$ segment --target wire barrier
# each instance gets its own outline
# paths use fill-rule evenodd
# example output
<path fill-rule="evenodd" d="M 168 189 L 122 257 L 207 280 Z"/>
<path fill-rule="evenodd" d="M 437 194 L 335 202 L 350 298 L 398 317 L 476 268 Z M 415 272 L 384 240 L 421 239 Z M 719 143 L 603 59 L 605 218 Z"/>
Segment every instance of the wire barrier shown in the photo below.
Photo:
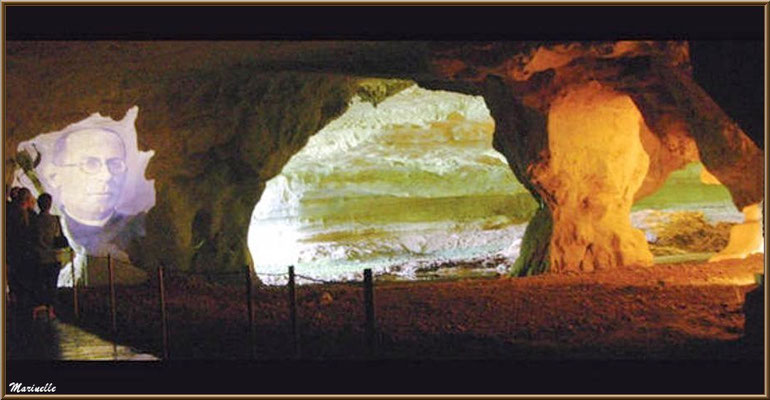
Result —
<path fill-rule="evenodd" d="M 365 336 L 362 341 L 367 345 L 366 355 L 373 357 L 376 353 L 376 337 L 374 317 L 374 289 L 371 269 L 363 269 L 363 281 L 334 282 L 294 273 L 294 266 L 289 266 L 286 273 L 256 273 L 248 264 L 239 271 L 184 271 L 158 266 L 156 275 L 142 270 L 147 279 L 141 284 L 144 289 L 137 289 L 137 285 L 116 285 L 116 280 L 128 267 L 137 269 L 131 263 L 109 256 L 104 257 L 98 256 L 88 256 L 86 266 L 79 278 L 75 276 L 75 268 L 70 271 L 74 284 L 71 289 L 72 295 L 72 315 L 79 324 L 100 326 L 107 330 L 113 345 L 114 358 L 118 359 L 117 344 L 121 337 L 120 328 L 126 326 L 117 323 L 119 311 L 130 315 L 138 307 L 146 313 L 156 314 L 147 308 L 147 300 L 143 301 L 136 296 L 147 296 L 156 297 L 157 311 L 159 330 L 142 339 L 158 343 L 150 347 L 157 348 L 160 359 L 169 359 L 175 357 L 169 346 L 173 339 L 173 328 L 169 325 L 168 308 L 169 298 L 183 293 L 187 286 L 178 287 L 173 291 L 169 292 L 166 287 L 178 277 L 195 277 L 207 280 L 223 278 L 229 278 L 233 283 L 242 282 L 245 286 L 246 317 L 244 322 L 248 324 L 248 338 L 251 358 L 258 358 L 258 352 L 256 315 L 261 311 L 254 304 L 257 287 L 265 288 L 256 284 L 256 277 L 285 277 L 287 281 L 288 297 L 286 302 L 288 309 L 288 317 L 287 324 L 290 328 L 290 334 L 287 338 L 291 346 L 291 356 L 298 359 L 301 355 L 301 337 L 296 282 L 301 279 L 309 282 L 323 284 L 339 283 L 358 286 L 363 285 L 363 300 L 362 313 L 366 318 L 360 323 Z M 101 268 L 106 268 L 106 280 L 88 279 L 88 275 Z M 141 303 L 143 306 L 127 305 L 121 308 L 120 303 L 128 300 L 132 303 Z M 95 302 L 90 305 L 93 310 L 103 310 L 84 314 L 88 302 Z M 108 320 L 103 320 L 105 311 L 110 315 Z M 32 293 L 33 288 L 21 288 Z M 103 274 L 102 270 L 95 275 Z M 105 285 L 108 290 L 105 294 Z M 183 285 L 189 284 L 183 281 Z"/>
<path fill-rule="evenodd" d="M 183 276 L 211 278 L 243 277 L 243 271 L 188 271 L 176 269 L 165 269 L 165 277 Z M 107 260 L 109 259 L 113 266 L 136 268 L 132 263 L 115 258 L 111 258 L 106 256 L 92 256 L 88 255 L 86 264 L 93 269 L 95 267 L 106 267 Z M 295 277 L 303 280 L 309 282 L 321 284 L 342 284 L 346 283 L 357 284 L 361 282 L 357 281 L 340 281 L 326 280 L 302 274 L 295 274 Z M 253 272 L 256 277 L 284 277 L 288 282 L 289 273 L 287 269 L 287 272 L 279 273 Z M 85 281 L 84 286 L 89 286 L 88 279 Z"/>

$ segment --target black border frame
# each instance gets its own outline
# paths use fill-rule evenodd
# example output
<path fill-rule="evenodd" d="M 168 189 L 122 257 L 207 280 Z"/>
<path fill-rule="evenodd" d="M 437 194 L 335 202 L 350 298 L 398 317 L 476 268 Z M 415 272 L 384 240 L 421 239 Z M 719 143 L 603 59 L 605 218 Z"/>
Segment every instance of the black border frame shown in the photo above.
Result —
<path fill-rule="evenodd" d="M 127 3 L 47 3 L 3 2 L 3 55 L 6 40 L 450 40 L 600 40 L 605 39 L 766 40 L 767 2 L 725 3 L 616 4 L 598 3 L 409 3 Z M 519 394 L 619 394 L 729 394 L 766 392 L 766 383 L 760 388 L 755 386 L 757 362 L 701 361 L 596 361 L 539 361 L 535 362 L 453 361 L 309 362 L 252 363 L 209 361 L 130 364 L 91 362 L 8 362 L 4 359 L 3 386 L 13 380 L 57 383 L 59 393 L 125 393 L 170 394 L 177 393 L 222 394 L 253 393 L 255 388 L 270 394 L 380 394 L 513 394 L 514 389 Z M 343 384 L 338 378 L 345 375 L 349 377 Z M 210 382 L 215 378 L 222 380 L 220 384 Z"/>

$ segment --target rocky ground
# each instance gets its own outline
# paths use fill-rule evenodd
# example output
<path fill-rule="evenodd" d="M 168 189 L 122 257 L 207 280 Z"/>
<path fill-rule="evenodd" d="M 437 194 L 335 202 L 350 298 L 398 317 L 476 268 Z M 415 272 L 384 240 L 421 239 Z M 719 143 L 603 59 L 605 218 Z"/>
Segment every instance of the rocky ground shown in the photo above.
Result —
<path fill-rule="evenodd" d="M 377 357 L 391 359 L 696 359 L 761 359 L 762 348 L 743 339 L 745 318 L 743 307 L 746 294 L 755 288 L 754 274 L 763 272 L 764 256 L 756 255 L 746 259 L 709 263 L 662 264 L 647 268 L 628 268 L 573 275 L 547 275 L 523 278 L 498 277 L 439 281 L 397 282 L 375 279 L 375 308 L 378 337 Z M 169 357 L 179 359 L 247 359 L 251 357 L 246 305 L 246 289 L 243 283 L 212 284 L 196 276 L 168 274 L 165 284 L 170 337 Z M 360 284 L 305 285 L 296 288 L 301 359 L 356 359 L 365 357 L 363 291 Z M 138 286 L 123 286 L 116 288 L 118 343 L 158 355 L 161 347 L 157 281 Z M 289 320 L 288 293 L 285 287 L 257 287 L 254 298 L 256 356 L 262 359 L 290 359 L 295 356 Z M 76 322 L 71 314 L 71 293 L 62 292 L 58 318 L 110 338 L 109 292 L 104 288 L 90 288 L 79 291 L 81 318 Z M 23 359 L 23 351 L 10 352 Z M 9 337 L 8 347 L 14 347 L 13 338 Z"/>

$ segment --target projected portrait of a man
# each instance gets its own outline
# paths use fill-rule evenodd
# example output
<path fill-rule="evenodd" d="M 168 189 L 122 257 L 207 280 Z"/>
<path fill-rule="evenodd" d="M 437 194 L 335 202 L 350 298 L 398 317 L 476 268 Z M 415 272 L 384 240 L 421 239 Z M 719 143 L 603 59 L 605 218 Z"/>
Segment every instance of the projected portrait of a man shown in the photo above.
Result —
<path fill-rule="evenodd" d="M 50 176 L 60 199 L 61 209 L 68 217 L 80 224 L 88 226 L 104 226 L 116 213 L 115 208 L 122 192 L 126 179 L 127 167 L 125 157 L 125 147 L 119 135 L 113 131 L 105 129 L 84 129 L 62 135 L 54 144 L 53 163 L 58 171 Z"/>
<path fill-rule="evenodd" d="M 155 205 L 154 181 L 145 179 L 146 167 L 154 151 L 138 151 L 135 123 L 139 107 L 132 107 L 120 121 L 96 114 L 56 132 L 42 134 L 19 145 L 18 151 L 40 160 L 38 165 L 31 169 L 16 171 L 16 182 L 37 194 L 44 191 L 52 194 L 56 213 L 63 216 L 65 233 L 81 259 L 85 256 L 104 257 L 108 254 L 118 259 L 128 260 L 125 250 L 133 239 L 144 234 L 144 214 Z"/>

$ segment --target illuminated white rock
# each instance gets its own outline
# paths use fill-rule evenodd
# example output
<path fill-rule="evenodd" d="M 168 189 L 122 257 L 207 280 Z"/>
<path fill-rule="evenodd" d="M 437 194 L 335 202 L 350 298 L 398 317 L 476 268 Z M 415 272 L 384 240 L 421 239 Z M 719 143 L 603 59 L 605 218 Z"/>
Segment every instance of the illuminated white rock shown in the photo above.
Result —
<path fill-rule="evenodd" d="M 282 283 L 285 277 L 270 274 L 285 274 L 288 265 L 294 265 L 300 275 L 329 280 L 357 278 L 367 266 L 383 272 L 397 264 L 466 258 L 506 250 L 506 254 L 516 255 L 518 250 L 509 248 L 523 233 L 522 221 L 504 211 L 511 209 L 511 195 L 528 195 L 514 177 L 503 156 L 491 147 L 494 124 L 482 98 L 447 92 L 429 91 L 413 86 L 374 106 L 355 98 L 346 113 L 309 139 L 308 144 L 287 163 L 280 175 L 269 181 L 253 213 L 247 240 L 257 272 L 266 283 Z"/>

